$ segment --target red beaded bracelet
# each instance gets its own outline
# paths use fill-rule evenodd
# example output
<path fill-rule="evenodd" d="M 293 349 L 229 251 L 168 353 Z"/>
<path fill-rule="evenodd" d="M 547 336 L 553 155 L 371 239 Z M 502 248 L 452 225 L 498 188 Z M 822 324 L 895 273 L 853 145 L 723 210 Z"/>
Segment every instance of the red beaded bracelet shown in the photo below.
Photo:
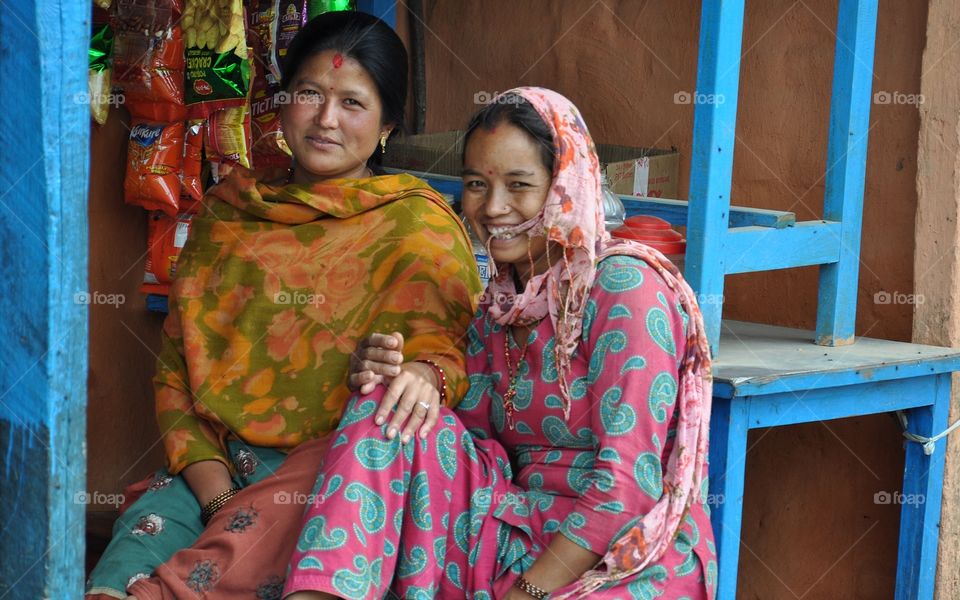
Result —
<path fill-rule="evenodd" d="M 434 361 L 427 359 L 422 359 L 415 361 L 429 365 L 436 373 L 439 384 L 438 389 L 440 397 L 440 406 L 444 406 L 446 403 L 446 378 L 443 369 Z"/>

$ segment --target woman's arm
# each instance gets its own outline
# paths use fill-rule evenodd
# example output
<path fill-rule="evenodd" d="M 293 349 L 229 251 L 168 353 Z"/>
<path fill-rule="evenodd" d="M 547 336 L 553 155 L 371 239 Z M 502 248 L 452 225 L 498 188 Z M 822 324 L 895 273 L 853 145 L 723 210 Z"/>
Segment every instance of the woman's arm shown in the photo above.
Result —
<path fill-rule="evenodd" d="M 154 378 L 156 412 L 166 451 L 167 467 L 171 474 L 181 473 L 202 507 L 219 493 L 232 487 L 226 452 L 208 421 L 196 414 L 193 397 L 189 387 L 181 327 L 174 289 L 171 291 L 170 302 L 171 309 L 164 323 L 161 349 Z"/>
<path fill-rule="evenodd" d="M 525 579 L 550 592 L 571 582 L 590 569 L 622 534 L 652 509 L 663 493 L 661 456 L 673 433 L 670 429 L 677 392 L 678 358 L 685 351 L 684 316 L 678 308 L 676 298 L 653 268 L 646 268 L 639 260 L 619 257 L 602 262 L 586 311 L 582 348 L 589 359 L 586 399 L 591 402 L 592 427 L 598 443 L 592 473 L 579 479 L 583 484 L 578 502 L 547 549 L 524 575 Z"/>

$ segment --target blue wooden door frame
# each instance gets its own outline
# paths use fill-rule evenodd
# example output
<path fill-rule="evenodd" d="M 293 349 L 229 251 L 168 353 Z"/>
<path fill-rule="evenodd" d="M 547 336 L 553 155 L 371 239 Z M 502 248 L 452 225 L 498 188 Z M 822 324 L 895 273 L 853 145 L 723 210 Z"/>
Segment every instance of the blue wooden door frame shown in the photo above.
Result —
<path fill-rule="evenodd" d="M 90 117 L 86 97 L 91 6 L 88 1 L 22 0 L 4 3 L 0 11 L 0 213 L 0 247 L 4 248 L 0 271 L 0 346 L 4 364 L 0 372 L 0 452 L 3 474 L 0 495 L 0 598 L 78 598 L 83 590 L 86 463 L 87 297 L 87 203 Z"/>

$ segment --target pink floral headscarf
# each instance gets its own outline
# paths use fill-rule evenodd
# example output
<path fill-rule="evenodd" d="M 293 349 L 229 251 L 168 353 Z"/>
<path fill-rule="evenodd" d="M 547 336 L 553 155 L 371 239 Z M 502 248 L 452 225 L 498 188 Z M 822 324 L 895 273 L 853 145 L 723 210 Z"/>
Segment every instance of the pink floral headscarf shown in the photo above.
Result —
<path fill-rule="evenodd" d="M 489 288 L 495 301 L 489 308 L 490 315 L 501 325 L 528 325 L 549 316 L 554 325 L 557 339 L 555 353 L 565 412 L 568 417 L 570 399 L 568 383 L 571 359 L 582 336 L 584 309 L 595 278 L 598 261 L 613 255 L 628 255 L 647 261 L 676 293 L 689 318 L 685 353 L 679 375 L 677 440 L 666 464 L 663 495 L 641 522 L 613 544 L 602 560 L 606 568 L 584 573 L 573 590 L 561 597 L 583 596 L 609 582 L 631 576 L 662 557 L 675 536 L 690 505 L 702 501 L 701 490 L 705 475 L 712 387 L 711 361 L 701 313 L 694 293 L 674 265 L 658 251 L 634 241 L 611 238 L 605 230 L 599 162 L 591 136 L 577 108 L 564 96 L 544 88 L 523 87 L 504 92 L 522 97 L 532 105 L 550 129 L 554 140 L 555 165 L 552 183 L 541 214 L 514 229 L 547 236 L 548 241 L 564 248 L 563 257 L 544 273 L 531 277 L 522 293 L 516 293 L 511 266 L 494 275 Z"/>

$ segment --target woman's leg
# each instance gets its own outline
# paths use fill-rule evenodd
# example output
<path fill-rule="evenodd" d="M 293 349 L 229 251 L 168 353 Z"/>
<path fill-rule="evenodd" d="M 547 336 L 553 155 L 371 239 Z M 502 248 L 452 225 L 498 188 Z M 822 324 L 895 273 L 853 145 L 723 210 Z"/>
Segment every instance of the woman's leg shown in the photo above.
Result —
<path fill-rule="evenodd" d="M 426 439 L 416 438 L 405 446 L 384 436 L 385 427 L 374 424 L 373 415 L 384 391 L 381 386 L 372 395 L 351 400 L 319 473 L 314 498 L 292 557 L 284 595 L 311 590 L 349 599 L 383 597 L 389 589 L 404 598 L 465 597 L 469 590 L 488 589 L 495 569 L 496 528 L 482 526 L 490 511 L 492 499 L 508 485 L 500 470 L 507 465 L 506 455 L 497 443 L 479 448 L 456 416 L 444 408 L 437 425 Z"/>
<path fill-rule="evenodd" d="M 327 438 L 302 444 L 285 457 L 281 464 L 259 464 L 249 486 L 245 487 L 216 514 L 193 545 L 179 551 L 157 568 L 153 577 L 137 581 L 129 591 L 140 600 L 191 598 L 202 597 L 206 599 L 256 598 L 260 600 L 279 600 L 288 558 L 293 549 L 304 509 L 320 463 L 328 445 Z M 250 455 L 232 448 L 233 458 L 241 474 L 257 460 L 256 455 Z"/>
<path fill-rule="evenodd" d="M 148 577 L 157 567 L 172 556 L 176 551 L 193 543 L 203 529 L 200 520 L 200 508 L 185 481 L 180 477 L 172 477 L 164 470 L 159 470 L 151 479 L 144 494 L 127 509 L 116 521 L 113 528 L 113 538 L 87 581 L 87 595 L 102 595 L 114 598 L 125 598 L 128 585 L 137 580 Z"/>

